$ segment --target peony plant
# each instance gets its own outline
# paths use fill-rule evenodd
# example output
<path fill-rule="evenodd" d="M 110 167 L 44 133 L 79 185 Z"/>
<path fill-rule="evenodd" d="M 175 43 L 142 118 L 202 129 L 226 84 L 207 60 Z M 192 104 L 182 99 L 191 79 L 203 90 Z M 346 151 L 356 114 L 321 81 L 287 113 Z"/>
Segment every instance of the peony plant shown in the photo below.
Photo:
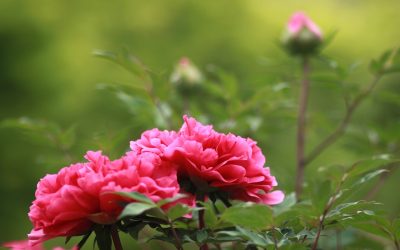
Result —
<path fill-rule="evenodd" d="M 117 159 L 111 160 L 100 151 L 88 151 L 85 156 L 86 161 L 64 167 L 54 174 L 48 174 L 39 181 L 28 215 L 33 227 L 26 240 L 2 244 L 9 249 L 43 250 L 48 241 L 60 237 L 73 241 L 72 250 L 82 249 L 91 238 L 99 250 L 122 249 L 127 243 L 120 240 L 120 233 L 127 233 L 139 243 L 157 240 L 170 243 L 177 249 L 264 249 L 332 249 L 331 239 L 336 239 L 335 249 L 352 249 L 351 240 L 367 240 L 387 249 L 400 249 L 400 219 L 381 214 L 376 207 L 380 205 L 371 198 L 389 175 L 400 163 L 399 157 L 383 154 L 347 165 L 321 166 L 313 178 L 306 178 L 306 170 L 311 163 L 344 135 L 354 113 L 375 88 L 384 75 L 400 71 L 400 53 L 398 49 L 391 50 L 371 62 L 370 69 L 372 80 L 365 88 L 349 97 L 344 89 L 345 114 L 335 129 L 313 147 L 309 144 L 307 131 L 312 129 L 307 110 L 313 63 L 329 62 L 330 69 L 337 73 L 340 81 L 344 82 L 351 71 L 339 67 L 337 63 L 320 54 L 326 42 L 319 27 L 304 12 L 295 12 L 287 23 L 282 40 L 283 47 L 299 62 L 301 74 L 297 120 L 295 176 L 293 183 L 294 193 L 277 190 L 278 183 L 271 171 L 275 172 L 276 167 L 267 168 L 265 154 L 254 139 L 265 120 L 261 119 L 273 94 L 277 94 L 289 86 L 282 83 L 264 88 L 245 98 L 241 95 L 235 78 L 215 67 L 211 70 L 213 82 L 185 56 L 176 65 L 171 77 L 161 84 L 154 80 L 157 76 L 135 57 L 126 52 L 118 54 L 96 50 L 95 55 L 117 63 L 130 71 L 135 79 L 139 79 L 148 98 L 148 109 L 139 110 L 150 117 L 157 127 L 143 132 L 139 138 L 130 142 L 129 150 Z M 378 175 L 381 179 L 365 197 L 354 199 L 354 192 Z M 206 101 L 196 99 L 199 93 L 208 94 L 211 102 L 218 102 L 209 110 Z M 155 88 L 170 88 L 168 97 L 160 98 Z M 275 104 L 279 109 L 287 108 L 288 101 Z M 120 91 L 125 94 L 123 100 L 135 100 L 133 95 Z M 210 122 L 200 123 L 195 117 L 204 120 L 215 120 L 214 126 Z M 350 243 L 340 241 L 343 234 Z M 175 116 L 186 113 L 178 122 Z M 255 135 L 243 138 L 237 134 Z M 241 132 L 240 127 L 249 127 Z M 242 133 L 226 132 L 236 130 Z M 64 249 L 57 246 L 54 250 Z"/>
<path fill-rule="evenodd" d="M 194 208 L 198 207 L 199 228 L 204 228 L 204 217 L 203 202 L 209 199 L 213 202 L 220 198 L 229 208 L 229 199 L 235 199 L 271 205 L 283 202 L 284 196 L 283 191 L 272 191 L 277 184 L 275 177 L 270 174 L 269 168 L 264 168 L 265 158 L 255 141 L 230 134 L 225 134 L 214 131 L 210 125 L 204 125 L 190 117 L 184 115 L 184 124 L 179 131 L 160 131 L 156 129 L 145 131 L 140 139 L 131 142 L 131 150 L 119 159 L 111 161 L 99 151 L 89 151 L 85 156 L 87 162 L 73 164 L 63 168 L 56 174 L 48 174 L 39 181 L 35 194 L 36 198 L 33 202 L 28 215 L 33 225 L 33 229 L 28 235 L 29 242 L 24 244 L 32 249 L 41 249 L 40 243 L 56 237 L 64 237 L 83 236 L 83 240 L 77 246 L 81 248 L 93 230 L 100 249 L 107 249 L 111 247 L 110 242 L 105 244 L 103 239 L 111 236 L 116 249 L 122 249 L 117 231 L 126 231 L 131 223 L 144 222 L 143 216 L 145 211 L 150 211 L 149 225 L 171 223 L 168 213 L 180 206 L 184 212 L 174 219 L 181 217 L 191 218 Z M 19 244 L 9 243 L 4 246 L 16 248 Z M 175 244 L 181 249 L 180 240 L 176 238 Z"/>

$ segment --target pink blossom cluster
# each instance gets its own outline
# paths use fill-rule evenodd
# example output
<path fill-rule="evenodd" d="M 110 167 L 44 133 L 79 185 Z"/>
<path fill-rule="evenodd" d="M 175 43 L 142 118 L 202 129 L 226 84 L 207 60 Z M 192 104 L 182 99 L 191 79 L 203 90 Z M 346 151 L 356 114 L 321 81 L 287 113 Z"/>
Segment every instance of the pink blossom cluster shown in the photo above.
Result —
<path fill-rule="evenodd" d="M 140 139 L 131 142 L 131 150 L 119 159 L 112 161 L 100 152 L 89 151 L 85 157 L 88 162 L 73 164 L 63 168 L 56 174 L 49 174 L 40 180 L 35 194 L 36 198 L 30 208 L 29 216 L 34 228 L 28 236 L 29 244 L 33 246 L 52 238 L 59 236 L 74 236 L 87 234 L 95 224 L 112 224 L 116 222 L 124 206 L 134 200 L 115 194 L 120 191 L 128 192 L 133 191 L 141 193 L 156 202 L 162 199 L 173 197 L 179 193 L 186 193 L 191 197 L 182 202 L 192 205 L 197 194 L 201 192 L 203 196 L 216 192 L 224 193 L 227 198 L 263 203 L 271 205 L 280 203 L 284 197 L 283 191 L 272 191 L 277 184 L 275 177 L 270 174 L 269 168 L 264 167 L 265 158 L 260 149 L 252 139 L 247 139 L 231 134 L 225 134 L 217 132 L 209 125 L 204 125 L 192 118 L 184 116 L 184 123 L 179 131 L 161 131 L 157 129 L 148 130 L 143 133 Z M 183 183 L 190 183 L 190 189 Z M 42 249 L 39 247 L 31 249 Z"/>

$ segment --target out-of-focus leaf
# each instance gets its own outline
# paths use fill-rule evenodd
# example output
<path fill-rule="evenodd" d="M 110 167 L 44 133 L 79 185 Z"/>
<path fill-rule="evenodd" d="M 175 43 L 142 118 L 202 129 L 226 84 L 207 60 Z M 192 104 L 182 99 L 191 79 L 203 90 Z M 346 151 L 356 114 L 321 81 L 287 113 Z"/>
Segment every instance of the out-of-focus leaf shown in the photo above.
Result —
<path fill-rule="evenodd" d="M 392 224 L 393 224 L 393 229 L 394 233 L 396 236 L 397 240 L 400 240 L 400 218 L 398 218 L 394 220 Z"/>
<path fill-rule="evenodd" d="M 251 244 L 253 244 L 261 247 L 265 247 L 270 243 L 272 243 L 259 234 L 256 233 L 238 226 L 236 228 L 239 233 L 241 233 L 243 237 L 251 242 Z"/>
<path fill-rule="evenodd" d="M 384 169 L 378 169 L 380 170 L 376 170 L 365 175 L 352 184 L 351 188 L 352 187 L 353 188 L 368 181 L 377 176 L 385 172 L 388 172 L 388 170 Z"/>
<path fill-rule="evenodd" d="M 184 198 L 188 198 L 190 196 L 186 194 L 184 194 L 178 193 L 180 194 L 176 194 L 174 197 L 163 199 L 157 202 L 157 206 L 160 207 L 161 207 L 169 203 L 175 202 L 179 200 Z"/>
<path fill-rule="evenodd" d="M 115 63 L 121 66 L 133 74 L 139 77 L 144 79 L 144 77 L 146 81 L 150 79 L 150 77 L 147 72 L 148 70 L 140 60 L 136 57 L 131 54 L 125 49 L 122 50 L 118 53 L 117 53 L 97 49 L 93 51 L 93 55 L 107 60 Z"/>
<path fill-rule="evenodd" d="M 322 212 L 328 201 L 331 196 L 332 192 L 331 182 L 328 180 L 324 181 L 316 181 L 310 185 L 312 185 L 312 190 L 311 199 L 314 207 L 318 210 Z"/>
<path fill-rule="evenodd" d="M 389 232 L 384 228 L 374 223 L 361 223 L 353 222 L 349 221 L 352 222 L 348 225 L 361 230 L 370 233 L 374 235 L 386 238 L 391 240 L 391 236 Z"/>
<path fill-rule="evenodd" d="M 203 243 L 207 240 L 208 236 L 208 233 L 206 229 L 200 229 L 202 230 L 197 230 L 196 233 L 196 239 L 198 243 Z"/>
<path fill-rule="evenodd" d="M 279 248 L 281 250 L 305 250 L 309 249 L 306 245 L 298 243 L 293 243 L 295 244 L 286 245 Z"/>
<path fill-rule="evenodd" d="M 336 206 L 330 211 L 328 213 L 326 216 L 326 219 L 330 219 L 329 218 L 341 216 L 343 214 L 356 213 L 359 211 L 366 211 L 365 214 L 370 215 L 369 210 L 365 209 L 368 208 L 374 205 L 380 205 L 380 203 L 373 202 L 369 201 L 355 201 L 357 202 L 353 202 L 343 203 Z"/>
<path fill-rule="evenodd" d="M 373 74 L 380 74 L 395 73 L 400 72 L 400 52 L 399 47 L 395 49 L 389 50 L 385 52 L 381 55 L 379 59 L 375 59 L 371 61 L 370 65 L 370 69 Z"/>
<path fill-rule="evenodd" d="M 355 176 L 368 172 L 377 168 L 383 167 L 387 165 L 395 163 L 399 163 L 400 165 L 400 160 L 398 159 L 393 159 L 388 155 L 379 155 L 377 156 L 376 156 L 372 159 L 364 160 L 357 162 L 353 165 L 348 173 L 348 177 L 352 177 Z"/>
<path fill-rule="evenodd" d="M 264 205 L 251 203 L 247 202 L 248 203 L 240 203 L 226 209 L 222 215 L 220 219 L 223 221 L 229 222 L 233 224 L 245 227 L 251 229 L 265 229 L 269 227 L 272 223 L 272 211 L 270 207 Z"/>
<path fill-rule="evenodd" d="M 119 220 L 120 219 L 128 217 L 134 217 L 144 213 L 145 212 L 151 209 L 156 207 L 156 205 L 154 204 L 142 203 L 138 202 L 134 202 L 127 205 L 126 205 L 122 212 L 119 216 Z"/>
<path fill-rule="evenodd" d="M 189 213 L 191 208 L 186 205 L 178 203 L 172 207 L 167 211 L 167 216 L 168 216 L 171 221 L 172 219 L 172 221 L 185 215 Z"/>
<path fill-rule="evenodd" d="M 234 241 L 238 241 L 242 240 L 242 234 L 237 231 L 230 231 L 224 230 L 226 231 L 217 231 L 215 234 L 214 239 L 218 242 L 225 242 Z"/>
<path fill-rule="evenodd" d="M 116 91 L 115 94 L 118 99 L 124 103 L 128 110 L 131 114 L 136 114 L 143 111 L 144 108 L 149 106 L 149 102 L 141 97 L 135 96 L 130 95 L 123 91 Z"/>
<path fill-rule="evenodd" d="M 218 220 L 217 215 L 216 215 L 212 206 L 213 206 L 211 202 L 208 202 L 204 204 L 205 209 L 204 214 L 204 216 L 205 222 L 208 228 L 214 229 L 214 228 L 217 224 Z M 216 207 L 216 204 L 215 205 Z"/>
<path fill-rule="evenodd" d="M 144 195 L 140 193 L 132 191 L 133 192 L 115 192 L 115 194 L 125 197 L 133 199 L 133 200 L 141 202 L 155 206 L 157 205 L 151 200 L 151 199 Z"/>
<path fill-rule="evenodd" d="M 166 222 L 168 221 L 168 217 L 162 209 L 158 207 L 153 207 L 155 208 L 152 208 L 146 211 L 146 215 L 160 219 Z"/>
<path fill-rule="evenodd" d="M 131 226 L 127 229 L 130 236 L 136 240 L 138 239 L 140 231 L 148 224 L 146 223 L 139 223 L 132 226 Z"/>
<path fill-rule="evenodd" d="M 284 201 L 278 205 L 272 207 L 272 209 L 275 217 L 285 212 L 290 210 L 296 203 L 296 198 L 295 193 L 292 192 L 292 193 L 286 195 Z"/>
<path fill-rule="evenodd" d="M 219 76 L 221 82 L 224 89 L 225 94 L 227 97 L 227 99 L 231 99 L 235 97 L 237 95 L 238 89 L 238 83 L 236 79 L 236 77 L 221 70 L 219 70 L 218 74 L 218 78 Z"/>
<path fill-rule="evenodd" d="M 61 133 L 59 137 L 60 142 L 63 148 L 67 149 L 71 147 L 75 142 L 76 138 L 76 127 L 77 126 L 73 125 L 66 130 L 62 132 Z"/>
<path fill-rule="evenodd" d="M 226 93 L 225 93 L 223 88 L 219 83 L 211 82 L 205 82 L 204 85 L 205 89 L 210 93 L 217 97 L 226 98 Z"/>

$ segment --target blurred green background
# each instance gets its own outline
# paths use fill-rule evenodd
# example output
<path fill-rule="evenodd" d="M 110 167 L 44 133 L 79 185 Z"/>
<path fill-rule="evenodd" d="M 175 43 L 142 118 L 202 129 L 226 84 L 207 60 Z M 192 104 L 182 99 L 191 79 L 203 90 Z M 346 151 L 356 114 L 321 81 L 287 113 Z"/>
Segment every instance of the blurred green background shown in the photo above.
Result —
<path fill-rule="evenodd" d="M 238 125 L 228 128 L 223 124 L 231 118 L 224 114 L 224 105 L 218 102 L 208 105 L 208 109 L 194 111 L 193 114 L 202 114 L 220 130 L 236 132 L 244 136 L 251 135 L 264 150 L 273 173 L 277 178 L 281 189 L 291 193 L 294 187 L 295 163 L 295 120 L 299 71 L 297 61 L 287 56 L 278 45 L 285 24 L 293 11 L 304 10 L 321 28 L 325 34 L 338 30 L 334 40 L 323 52 L 345 66 L 356 62 L 359 66 L 345 84 L 352 85 L 355 92 L 369 81 L 368 62 L 386 50 L 400 44 L 400 0 L 377 1 L 373 0 L 301 1 L 240 0 L 196 1 L 192 0 L 102 1 L 57 1 L 1 0 L 0 5 L 0 117 L 3 125 L 0 130 L 0 194 L 2 201 L 0 212 L 0 242 L 24 238 L 31 227 L 27 215 L 37 181 L 47 173 L 52 173 L 74 161 L 81 161 L 87 149 L 101 150 L 116 158 L 129 148 L 129 141 L 138 137 L 143 130 L 159 126 L 145 108 L 142 112 L 131 112 L 118 93 L 99 88 L 99 83 L 130 82 L 130 75 L 116 65 L 91 56 L 93 49 L 117 51 L 125 46 L 165 80 L 181 56 L 189 56 L 206 75 L 212 75 L 213 64 L 237 78 L 242 100 L 250 96 L 263 86 L 285 83 L 286 92 L 266 96 L 259 105 L 238 119 Z M 384 153 L 399 154 L 400 124 L 400 77 L 394 75 L 385 78 L 368 101 L 362 105 L 345 137 L 317 159 L 307 171 L 310 181 L 320 166 L 335 164 L 350 165 L 354 160 Z M 330 75 L 328 66 L 316 66 L 322 73 L 311 86 L 309 145 L 314 145 L 335 127 L 343 113 L 343 102 L 336 84 L 325 80 Z M 393 216 L 400 211 L 400 200 L 393 198 L 392 190 L 398 189 L 399 173 L 393 173 L 375 198 L 386 203 L 385 207 Z M 48 131 L 51 122 L 58 124 L 67 142 L 57 142 Z M 258 123 L 257 131 L 251 131 L 252 120 Z M 175 109 L 175 118 L 183 113 Z M 21 129 L 14 129 L 13 122 L 17 124 Z M 140 97 L 140 92 L 129 92 Z M 174 128 L 179 128 L 179 122 L 175 122 Z"/>

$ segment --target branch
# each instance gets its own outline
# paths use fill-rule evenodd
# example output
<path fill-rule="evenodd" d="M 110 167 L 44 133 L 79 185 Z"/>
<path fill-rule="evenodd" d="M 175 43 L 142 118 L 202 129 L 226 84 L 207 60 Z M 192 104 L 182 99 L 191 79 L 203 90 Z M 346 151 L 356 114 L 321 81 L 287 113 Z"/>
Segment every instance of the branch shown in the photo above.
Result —
<path fill-rule="evenodd" d="M 114 225 L 112 225 L 111 230 L 111 234 L 112 238 L 115 248 L 115 250 L 121 250 L 123 249 L 122 246 L 118 231 L 117 227 Z"/>
<path fill-rule="evenodd" d="M 327 203 L 321 216 L 320 217 L 319 224 L 316 237 L 315 237 L 313 245 L 311 249 L 313 250 L 317 250 L 319 238 L 324 226 L 324 223 L 326 216 L 334 204 L 337 198 L 337 197 L 341 190 L 341 187 L 346 179 L 347 179 L 348 175 L 349 174 L 345 173 L 342 178 L 338 186 L 335 191 L 334 195 L 331 196 Z"/>
<path fill-rule="evenodd" d="M 297 201 L 302 193 L 302 189 L 303 183 L 305 166 L 306 166 L 304 157 L 305 147 L 305 138 L 306 130 L 305 132 L 306 124 L 306 115 L 308 98 L 309 86 L 309 75 L 310 71 L 309 58 L 305 56 L 303 58 L 303 78 L 302 82 L 300 95 L 299 100 L 298 121 L 297 126 L 297 170 L 295 187 L 296 197 Z"/>
<path fill-rule="evenodd" d="M 311 153 L 305 158 L 304 163 L 305 166 L 312 162 L 316 158 L 325 150 L 331 145 L 337 141 L 344 133 L 346 129 L 350 122 L 355 110 L 357 109 L 362 102 L 372 91 L 378 83 L 381 78 L 382 78 L 382 74 L 377 74 L 367 88 L 359 94 L 347 108 L 346 113 L 344 117 L 336 129 L 311 151 Z"/>
<path fill-rule="evenodd" d="M 198 211 L 198 229 L 201 230 L 205 228 L 205 226 L 204 209 L 202 209 Z M 204 194 L 200 193 L 196 194 L 196 207 L 201 208 L 203 208 L 202 202 L 204 202 L 205 198 Z M 209 250 L 207 243 L 203 243 L 202 245 L 201 243 L 199 250 Z"/>

